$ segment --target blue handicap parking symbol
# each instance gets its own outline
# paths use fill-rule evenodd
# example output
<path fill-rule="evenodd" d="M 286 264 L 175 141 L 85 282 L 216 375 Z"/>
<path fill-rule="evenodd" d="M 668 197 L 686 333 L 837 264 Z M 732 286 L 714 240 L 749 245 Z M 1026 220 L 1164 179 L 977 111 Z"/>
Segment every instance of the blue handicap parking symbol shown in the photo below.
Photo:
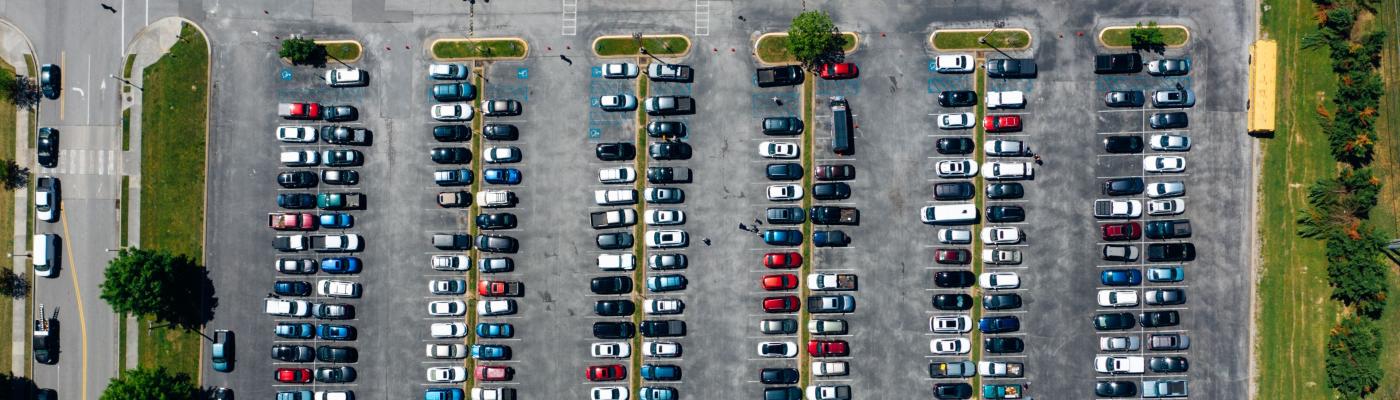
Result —
<path fill-rule="evenodd" d="M 602 77 L 602 67 L 600 66 L 593 66 L 591 69 L 591 74 L 593 78 L 597 78 Z"/>
<path fill-rule="evenodd" d="M 931 72 L 936 71 L 936 63 L 934 60 L 930 60 L 929 62 L 928 60 L 928 70 Z"/>
<path fill-rule="evenodd" d="M 518 68 L 516 73 L 516 77 L 519 79 L 528 79 L 529 77 L 529 72 L 528 68 Z"/>
<path fill-rule="evenodd" d="M 600 99 L 597 97 L 591 97 L 590 100 L 590 105 L 593 107 L 600 107 Z"/>
<path fill-rule="evenodd" d="M 601 129 L 595 128 L 590 128 L 588 131 L 589 138 L 597 138 L 601 137 Z"/>
<path fill-rule="evenodd" d="M 282 68 L 284 69 L 281 69 L 279 74 L 281 79 L 287 81 L 293 80 L 292 79 L 293 75 L 291 70 L 286 68 Z"/>

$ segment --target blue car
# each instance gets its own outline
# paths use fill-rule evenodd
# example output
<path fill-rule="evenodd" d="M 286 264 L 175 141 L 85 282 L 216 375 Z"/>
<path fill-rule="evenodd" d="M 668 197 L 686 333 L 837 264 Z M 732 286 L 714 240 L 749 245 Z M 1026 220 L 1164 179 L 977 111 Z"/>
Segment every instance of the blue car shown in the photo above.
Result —
<path fill-rule="evenodd" d="M 276 281 L 274 284 L 274 293 L 283 296 L 306 296 L 310 294 L 311 288 L 310 283 L 303 281 Z"/>
<path fill-rule="evenodd" d="M 639 398 L 642 400 L 674 400 L 678 397 L 677 390 L 671 387 L 644 387 L 639 390 Z"/>
<path fill-rule="evenodd" d="M 315 336 L 315 330 L 312 324 L 308 323 L 278 323 L 274 330 L 275 335 L 282 338 L 295 339 L 309 339 Z"/>
<path fill-rule="evenodd" d="M 487 169 L 483 172 L 483 178 L 486 183 L 495 184 L 515 185 L 521 183 L 521 173 L 518 169 L 512 168 L 493 168 Z"/>
<path fill-rule="evenodd" d="M 1180 266 L 1173 266 L 1171 267 L 1155 267 L 1149 269 L 1147 279 L 1151 282 L 1179 282 L 1184 280 L 1184 269 Z"/>
<path fill-rule="evenodd" d="M 276 394 L 276 400 L 312 400 L 312 392 L 308 390 L 303 390 L 301 391 L 281 391 Z"/>
<path fill-rule="evenodd" d="M 764 242 L 770 245 L 781 246 L 797 246 L 802 244 L 802 236 L 801 231 L 789 229 L 780 229 L 776 230 L 767 230 L 763 232 L 763 238 Z"/>
<path fill-rule="evenodd" d="M 641 366 L 640 375 L 644 380 L 653 381 L 672 381 L 681 379 L 681 370 L 679 366 L 673 365 L 665 365 L 645 364 Z"/>
<path fill-rule="evenodd" d="M 478 323 L 476 326 L 476 333 L 479 338 L 509 338 L 513 336 L 513 326 L 508 323 Z"/>
<path fill-rule="evenodd" d="M 670 274 L 668 275 L 661 275 L 648 277 L 647 284 L 648 289 L 653 292 L 660 292 L 681 290 L 685 289 L 687 282 L 686 278 L 682 275 L 676 274 Z"/>
<path fill-rule="evenodd" d="M 1019 330 L 1019 319 L 1014 316 L 998 316 L 994 317 L 984 317 L 979 320 L 979 330 L 983 333 L 996 333 L 1013 332 Z"/>
<path fill-rule="evenodd" d="M 322 228 L 339 229 L 345 229 L 353 227 L 353 217 L 346 213 L 330 213 L 328 214 L 319 215 L 319 222 Z"/>
<path fill-rule="evenodd" d="M 356 332 L 354 327 L 346 325 L 341 325 L 321 324 L 317 326 L 317 335 L 320 339 L 327 340 L 352 340 L 356 337 Z"/>
<path fill-rule="evenodd" d="M 463 390 L 458 388 L 432 388 L 428 389 L 425 389 L 423 400 L 463 400 L 465 396 Z"/>
<path fill-rule="evenodd" d="M 1140 271 L 1135 269 L 1106 269 L 1101 274 L 1101 284 L 1109 286 L 1135 286 L 1141 283 L 1142 276 Z"/>
<path fill-rule="evenodd" d="M 332 257 L 323 259 L 322 258 L 320 267 L 323 272 L 335 274 L 350 274 L 360 272 L 361 268 L 361 262 L 359 258 L 355 257 Z"/>
<path fill-rule="evenodd" d="M 473 344 L 470 351 L 472 359 L 483 360 L 505 360 L 510 358 L 510 351 L 509 347 L 501 345 L 493 345 Z"/>

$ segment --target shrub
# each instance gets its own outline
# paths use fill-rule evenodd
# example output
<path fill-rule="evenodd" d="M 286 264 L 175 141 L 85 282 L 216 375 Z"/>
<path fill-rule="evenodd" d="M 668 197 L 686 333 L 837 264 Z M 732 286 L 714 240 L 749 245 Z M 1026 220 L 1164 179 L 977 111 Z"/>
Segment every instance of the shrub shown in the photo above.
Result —
<path fill-rule="evenodd" d="M 1379 362 L 1380 349 L 1382 344 L 1379 329 L 1373 320 L 1354 316 L 1350 316 L 1343 319 L 1339 325 L 1333 328 L 1327 344 L 1326 364 L 1327 382 L 1329 386 L 1338 390 L 1343 399 L 1359 399 L 1375 390 L 1383 375 Z"/>

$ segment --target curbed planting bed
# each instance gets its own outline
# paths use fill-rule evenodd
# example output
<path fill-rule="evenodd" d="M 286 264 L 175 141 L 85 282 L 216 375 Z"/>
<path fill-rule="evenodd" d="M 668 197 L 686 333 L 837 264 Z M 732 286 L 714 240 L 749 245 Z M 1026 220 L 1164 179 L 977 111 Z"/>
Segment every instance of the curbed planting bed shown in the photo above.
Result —
<path fill-rule="evenodd" d="M 517 60 L 524 59 L 528 53 L 529 49 L 528 43 L 520 38 L 484 38 L 476 39 L 457 38 L 453 39 L 436 39 L 431 44 L 431 56 L 437 61 L 486 60 Z"/>
<path fill-rule="evenodd" d="M 766 64 L 785 64 L 797 61 L 787 50 L 787 33 L 779 32 L 777 33 L 767 33 L 760 36 L 755 45 L 755 54 L 759 61 Z M 849 54 L 855 52 L 859 47 L 859 35 L 853 32 L 841 32 L 842 41 L 842 53 Z"/>
<path fill-rule="evenodd" d="M 996 49 L 1009 50 L 1022 50 L 1030 48 L 1032 41 L 1032 36 L 1028 30 L 1017 28 L 1007 29 L 944 29 L 934 31 L 929 40 L 933 49 L 940 51 L 975 50 L 994 50 L 993 45 Z M 980 43 L 978 38 L 987 37 L 987 44 Z"/>
<path fill-rule="evenodd" d="M 1129 32 L 1136 26 L 1127 25 L 1122 26 L 1112 26 L 1104 28 L 1099 32 L 1098 40 L 1101 45 L 1111 48 L 1132 48 Z M 1180 25 L 1157 25 L 1156 27 L 1161 30 L 1166 47 L 1175 48 L 1184 46 L 1190 39 L 1190 33 L 1187 27 Z"/>
<path fill-rule="evenodd" d="M 651 54 L 659 56 L 683 56 L 689 53 L 691 46 L 689 38 L 683 35 L 667 34 L 663 35 L 642 35 L 640 42 L 632 36 L 615 35 L 611 36 L 600 36 L 593 41 L 592 48 L 597 57 L 634 57 L 640 55 L 640 51 L 643 47 Z"/>
<path fill-rule="evenodd" d="M 355 62 L 361 58 L 362 52 L 362 46 L 358 41 L 352 40 L 316 40 L 315 43 L 321 46 L 325 49 L 327 56 L 334 58 L 346 63 Z"/>

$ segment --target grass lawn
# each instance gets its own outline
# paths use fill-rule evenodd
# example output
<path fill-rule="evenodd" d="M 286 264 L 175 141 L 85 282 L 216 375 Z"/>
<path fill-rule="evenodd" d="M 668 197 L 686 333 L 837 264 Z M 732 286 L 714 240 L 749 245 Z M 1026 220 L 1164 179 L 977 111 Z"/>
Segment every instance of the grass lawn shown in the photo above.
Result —
<path fill-rule="evenodd" d="M 1381 100 L 1381 109 L 1376 131 L 1378 138 L 1376 149 L 1377 156 L 1372 165 L 1374 170 L 1383 183 L 1379 204 L 1372 212 L 1370 222 L 1393 237 L 1400 232 L 1400 198 L 1400 149 L 1400 133 L 1395 132 L 1400 128 L 1400 51 L 1396 51 L 1400 42 L 1392 29 L 1383 48 L 1381 73 L 1385 83 L 1385 94 Z M 1400 298 L 1389 300 L 1383 318 L 1379 321 L 1385 345 L 1381 358 L 1381 366 L 1386 372 L 1375 397 L 1400 394 L 1400 352 L 1395 351 L 1400 348 Z M 1376 26 L 1393 27 L 1400 22 L 1400 9 L 1395 2 L 1383 2 L 1374 22 Z M 1400 277 L 1392 273 L 1390 279 L 1390 291 L 1392 295 L 1400 293 Z"/>
<path fill-rule="evenodd" d="M 361 47 L 358 43 L 352 42 L 335 42 L 322 44 L 320 45 L 325 48 L 327 56 L 344 61 L 349 61 L 359 59 L 361 52 Z"/>
<path fill-rule="evenodd" d="M 131 108 L 123 108 L 121 123 L 122 131 L 122 151 L 129 151 L 130 147 L 130 120 Z M 127 88 L 127 85 L 123 86 Z"/>
<path fill-rule="evenodd" d="M 793 62 L 797 60 L 788 52 L 787 47 L 788 40 L 786 34 L 766 36 L 759 40 L 757 47 L 757 56 L 761 61 L 772 64 Z M 842 52 L 852 52 L 857 44 L 855 35 L 848 33 L 842 33 Z"/>
<path fill-rule="evenodd" d="M 987 30 L 978 30 L 976 31 L 965 31 L 935 32 L 933 40 L 936 48 L 943 50 L 992 50 L 992 47 L 979 43 L 978 39 L 986 35 L 988 43 L 1002 49 L 1017 49 L 1024 48 L 1030 45 L 1031 39 L 1027 32 L 1016 30 L 1007 30 L 992 32 L 989 36 Z"/>
<path fill-rule="evenodd" d="M 13 158 L 16 151 L 16 106 L 10 101 L 0 101 L 0 159 L 8 160 Z M 10 191 L 0 191 L 0 227 L 7 229 L 12 229 L 14 222 L 14 193 Z M 0 354 L 11 354 L 11 333 L 9 329 L 0 329 Z M 0 323 L 9 323 L 15 317 L 9 299 L 6 295 L 4 304 L 0 306 Z M 0 252 L 13 253 L 13 235 L 0 240 Z M 0 69 L 9 74 L 15 74 L 15 68 L 0 60 Z M 10 372 L 10 363 L 0 363 L 0 372 Z M 28 267 L 22 262 L 12 268 L 19 269 Z M 27 318 L 22 315 L 17 318 Z"/>
<path fill-rule="evenodd" d="M 678 36 L 650 37 L 644 36 L 641 41 L 643 46 L 653 55 L 675 55 L 685 53 L 688 49 L 689 43 L 685 38 Z M 594 51 L 601 56 L 634 55 L 640 55 L 640 50 L 637 41 L 630 37 L 618 37 L 614 38 L 607 38 L 596 41 Z"/>
<path fill-rule="evenodd" d="M 1277 125 L 1274 139 L 1262 139 L 1264 158 L 1260 170 L 1259 234 L 1262 241 L 1258 303 L 1258 340 L 1255 344 L 1258 369 L 1258 399 L 1333 399 L 1333 391 L 1327 387 L 1324 368 L 1299 368 L 1324 365 L 1327 335 L 1339 312 L 1338 303 L 1329 300 L 1330 288 L 1327 283 L 1323 241 L 1299 238 L 1295 221 L 1297 211 L 1306 208 L 1306 188 L 1318 179 L 1335 175 L 1336 167 L 1317 122 L 1316 108 L 1320 101 L 1331 106 L 1322 96 L 1335 90 L 1335 75 L 1316 71 L 1332 71 L 1328 56 L 1323 49 L 1301 50 L 1299 43 L 1304 35 L 1317 31 L 1314 3 L 1305 1 L 1287 2 L 1267 0 L 1270 12 L 1263 14 L 1263 27 L 1268 36 L 1279 42 L 1279 64 Z"/>
<path fill-rule="evenodd" d="M 432 50 L 434 57 L 446 59 L 477 58 L 485 59 L 498 58 L 519 58 L 524 56 L 527 48 L 525 43 L 521 40 L 515 39 L 487 40 L 471 40 L 461 39 L 459 40 L 442 40 L 434 43 Z"/>
<path fill-rule="evenodd" d="M 142 118 L 142 201 L 141 247 L 187 255 L 202 265 L 204 201 L 204 182 L 208 75 L 209 61 L 205 38 L 191 26 L 185 25 L 180 40 L 159 60 L 145 69 Z M 198 375 L 200 336 L 195 332 L 157 327 L 148 330 L 153 321 L 142 319 L 139 348 L 141 366 L 161 365 L 194 376 Z"/>
<path fill-rule="evenodd" d="M 1129 36 L 1130 29 L 1111 29 L 1103 32 L 1102 38 L 1105 43 L 1110 46 L 1118 46 L 1127 47 L 1132 45 Z M 1188 38 L 1188 33 L 1186 29 L 1178 27 L 1159 27 L 1163 34 L 1165 46 L 1177 46 L 1184 45 Z"/>

